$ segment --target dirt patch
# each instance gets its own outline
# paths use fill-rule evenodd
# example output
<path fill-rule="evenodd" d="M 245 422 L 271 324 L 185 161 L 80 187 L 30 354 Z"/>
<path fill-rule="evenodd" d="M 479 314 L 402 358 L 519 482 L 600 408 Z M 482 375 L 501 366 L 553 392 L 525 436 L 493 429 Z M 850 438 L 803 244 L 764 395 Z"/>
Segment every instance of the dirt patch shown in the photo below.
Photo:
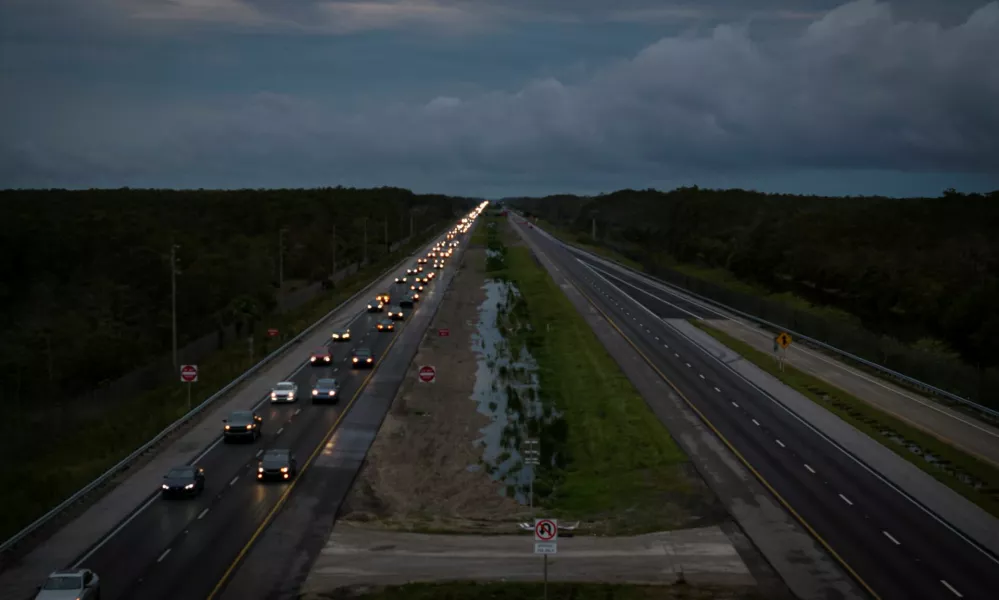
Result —
<path fill-rule="evenodd" d="M 509 533 L 516 531 L 515 523 L 526 517 L 528 509 L 507 495 L 507 485 L 494 480 L 489 468 L 481 462 L 483 430 L 493 423 L 494 418 L 479 411 L 477 403 L 471 399 L 476 384 L 478 364 L 472 345 L 476 338 L 480 307 L 485 300 L 485 249 L 470 246 L 464 253 L 463 262 L 424 339 L 407 376 L 369 452 L 364 465 L 342 509 L 340 520 L 374 526 L 415 531 Z M 417 383 L 416 369 L 426 364 L 437 366 L 437 378 L 434 384 Z M 450 329 L 449 337 L 438 337 L 438 328 Z"/>

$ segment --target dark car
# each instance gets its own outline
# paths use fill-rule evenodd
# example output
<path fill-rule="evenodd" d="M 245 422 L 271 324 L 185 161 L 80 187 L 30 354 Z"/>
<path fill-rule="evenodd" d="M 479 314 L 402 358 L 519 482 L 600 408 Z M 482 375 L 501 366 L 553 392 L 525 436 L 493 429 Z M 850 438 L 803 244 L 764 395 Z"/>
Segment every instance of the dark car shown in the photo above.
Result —
<path fill-rule="evenodd" d="M 336 379 L 330 378 L 322 378 L 317 381 L 312 391 L 313 403 L 320 403 L 324 402 L 337 403 L 339 399 L 340 388 L 339 383 Z"/>
<path fill-rule="evenodd" d="M 389 319 L 385 319 L 377 322 L 376 327 L 377 331 L 382 332 L 392 332 L 396 329 L 393 321 Z"/>
<path fill-rule="evenodd" d="M 253 441 L 260 437 L 261 433 L 262 417 L 252 411 L 246 410 L 239 410 L 231 412 L 227 419 L 223 420 L 224 425 L 223 438 L 225 443 L 239 439 Z"/>
<path fill-rule="evenodd" d="M 387 311 L 387 316 L 392 320 L 403 320 L 405 316 L 401 306 L 390 306 Z"/>
<path fill-rule="evenodd" d="M 416 268 L 411 268 L 407 269 L 407 275 L 415 275 L 417 272 Z"/>
<path fill-rule="evenodd" d="M 352 366 L 355 368 L 371 368 L 374 364 L 374 356 L 372 351 L 368 348 L 358 348 L 354 350 L 352 358 Z"/>
<path fill-rule="evenodd" d="M 163 497 L 186 496 L 194 496 L 199 494 L 204 490 L 205 482 L 205 475 L 203 469 L 195 466 L 182 466 L 171 469 L 164 477 L 161 487 Z"/>
<path fill-rule="evenodd" d="M 351 338 L 350 329 L 344 328 L 345 329 L 336 330 L 332 332 L 331 339 L 335 342 L 349 341 Z"/>
<path fill-rule="evenodd" d="M 418 299 L 418 294 L 413 293 L 404 297 L 400 300 L 400 308 L 413 308 L 415 305 L 415 303 Z"/>
<path fill-rule="evenodd" d="M 420 292 L 424 291 L 424 287 L 422 283 L 415 283 L 409 287 L 411 291 Z"/>
<path fill-rule="evenodd" d="M 383 304 L 387 304 L 390 302 L 391 298 L 389 293 L 387 292 L 383 292 L 376 296 L 376 299 L 383 303 Z"/>
<path fill-rule="evenodd" d="M 381 312 L 384 307 L 384 303 L 380 299 L 376 298 L 367 304 L 367 312 Z"/>
<path fill-rule="evenodd" d="M 331 364 L 333 357 L 329 349 L 324 347 L 315 350 L 310 353 L 310 364 L 317 365 L 326 366 Z"/>
<path fill-rule="evenodd" d="M 404 284 L 408 282 L 407 276 L 401 276 L 395 278 L 395 283 L 398 284 Z"/>
<path fill-rule="evenodd" d="M 261 481 L 272 480 L 288 480 L 297 474 L 297 462 L 293 453 L 287 449 L 270 449 L 264 453 L 258 465 L 257 479 Z"/>

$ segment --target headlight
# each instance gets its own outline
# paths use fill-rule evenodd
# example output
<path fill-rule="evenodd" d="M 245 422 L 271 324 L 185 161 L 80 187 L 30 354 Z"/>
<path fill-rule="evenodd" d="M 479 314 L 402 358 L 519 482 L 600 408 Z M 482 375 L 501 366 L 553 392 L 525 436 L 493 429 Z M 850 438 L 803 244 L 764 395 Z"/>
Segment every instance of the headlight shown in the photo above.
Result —
<path fill-rule="evenodd" d="M 224 429 L 229 431 L 230 427 L 229 425 L 225 425 Z"/>
<path fill-rule="evenodd" d="M 330 360 L 331 360 L 329 356 L 325 356 L 327 357 L 324 357 L 324 359 L 326 362 L 330 362 Z"/>
<path fill-rule="evenodd" d="M 195 487 L 193 483 L 185 485 L 185 489 L 188 490 L 192 489 Z"/>
<path fill-rule="evenodd" d="M 314 357 L 310 357 L 310 361 L 315 363 L 316 357 L 312 356 Z"/>
<path fill-rule="evenodd" d="M 294 392 L 290 392 L 288 395 L 289 400 L 290 399 L 293 399 L 295 395 Z"/>
<path fill-rule="evenodd" d="M 281 469 L 280 469 L 282 473 L 287 473 L 289 469 L 287 468 L 289 467 L 281 467 Z"/>
<path fill-rule="evenodd" d="M 373 359 L 372 358 L 368 358 L 367 361 L 368 363 L 372 362 Z"/>
<path fill-rule="evenodd" d="M 313 395 L 318 395 L 318 390 L 314 389 L 312 392 Z"/>
<path fill-rule="evenodd" d="M 162 487 L 163 490 L 168 490 L 169 488 L 170 487 L 166 484 L 163 484 Z"/>
<path fill-rule="evenodd" d="M 264 470 L 262 466 L 260 467 L 258 467 L 258 473 L 262 473 Z"/>
<path fill-rule="evenodd" d="M 354 363 L 358 362 L 358 358 L 356 357 L 355 357 L 352 359 Z"/>
<path fill-rule="evenodd" d="M 253 427 L 253 425 L 251 424 L 247 424 L 245 428 L 248 430 L 252 429 Z"/>
<path fill-rule="evenodd" d="M 329 391 L 329 396 L 334 396 L 336 392 L 334 391 Z"/>
<path fill-rule="evenodd" d="M 333 335 L 332 333 L 332 339 L 339 339 L 340 336 L 339 335 L 334 333 Z"/>

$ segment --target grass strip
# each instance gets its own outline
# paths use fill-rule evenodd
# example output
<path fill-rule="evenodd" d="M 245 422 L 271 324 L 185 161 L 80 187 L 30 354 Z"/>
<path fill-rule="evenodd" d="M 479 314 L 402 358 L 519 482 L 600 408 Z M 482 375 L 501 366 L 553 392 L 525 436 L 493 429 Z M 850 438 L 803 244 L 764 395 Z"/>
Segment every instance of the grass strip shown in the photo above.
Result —
<path fill-rule="evenodd" d="M 999 470 L 947 443 L 878 409 L 858 398 L 824 381 L 787 364 L 782 372 L 771 355 L 757 350 L 748 344 L 702 322 L 691 319 L 691 323 L 760 368 L 876 440 L 881 440 L 886 447 L 993 515 L 999 517 Z M 926 457 L 933 456 L 933 463 Z"/>
<path fill-rule="evenodd" d="M 18 450 L 18 461 L 5 461 L 4 478 L 18 483 L 0 488 L 0 539 L 7 539 L 100 475 L 189 411 L 186 386 L 176 383 L 159 387 L 124 401 L 101 407 L 71 427 L 58 426 L 61 415 L 57 409 L 42 416 L 39 423 L 25 426 L 38 428 L 38 433 L 25 438 L 35 441 L 27 451 Z M 317 321 L 394 265 L 403 257 L 427 243 L 436 233 L 409 243 L 340 282 L 333 292 L 320 293 L 315 299 L 289 312 L 266 316 L 253 334 L 258 345 L 252 357 L 245 339 L 232 342 L 199 362 L 199 380 L 192 389 L 191 407 L 198 405 L 278 347 Z M 72 433 L 58 436 L 45 436 L 45 426 Z M 266 335 L 267 328 L 277 328 L 281 333 L 281 337 L 269 339 Z"/>
<path fill-rule="evenodd" d="M 580 314 L 526 246 L 503 247 L 504 258 L 493 273 L 515 284 L 521 297 L 514 311 L 530 324 L 508 339 L 512 348 L 524 342 L 538 364 L 541 402 L 561 412 L 562 418 L 551 423 L 549 433 L 542 432 L 542 465 L 555 464 L 538 470 L 534 492 L 553 516 L 598 522 L 587 533 L 620 534 L 672 529 L 690 524 L 691 511 L 703 516 L 706 490 L 695 487 L 685 469 L 687 458 Z M 503 219 L 501 236 L 515 236 Z"/>
<path fill-rule="evenodd" d="M 376 589 L 357 589 L 343 588 L 327 593 L 307 595 L 304 600 L 521 600 L 543 597 L 543 583 L 500 582 L 488 583 L 466 582 L 444 582 L 440 583 L 413 583 Z M 679 584 L 658 586 L 586 583 L 552 583 L 547 585 L 547 597 L 551 600 L 760 600 L 764 597 L 752 588 Z"/>

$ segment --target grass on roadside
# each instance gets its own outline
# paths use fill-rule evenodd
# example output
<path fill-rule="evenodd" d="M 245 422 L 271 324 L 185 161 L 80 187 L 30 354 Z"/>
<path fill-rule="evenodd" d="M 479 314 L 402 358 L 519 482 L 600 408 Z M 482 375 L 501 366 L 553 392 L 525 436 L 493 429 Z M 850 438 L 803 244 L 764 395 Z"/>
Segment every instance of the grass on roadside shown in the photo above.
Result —
<path fill-rule="evenodd" d="M 26 452 L 18 450 L 18 461 L 6 461 L 3 471 L 5 479 L 18 483 L 0 488 L 0 541 L 8 538 L 91 481 L 188 412 L 187 388 L 179 383 L 160 387 L 109 406 L 98 414 L 64 429 L 72 433 L 55 436 L 45 435 L 44 426 L 52 427 L 61 419 L 57 411 L 34 426 L 40 430 L 26 438 L 40 440 Z M 257 345 L 252 360 L 245 339 L 237 340 L 199 361 L 199 380 L 192 389 L 191 405 L 196 406 L 290 339 L 318 320 L 400 260 L 431 239 L 429 235 L 407 245 L 340 282 L 334 291 L 322 293 L 315 299 L 290 312 L 266 316 L 253 336 Z M 268 339 L 265 330 L 272 327 L 280 330 L 280 338 Z"/>
<path fill-rule="evenodd" d="M 781 372 L 772 356 L 700 321 L 691 320 L 692 324 L 704 331 L 763 370 L 835 414 L 872 438 L 880 441 L 888 448 L 993 515 L 999 517 L 999 470 L 987 463 L 967 454 L 947 443 L 878 409 L 846 392 L 785 363 L 785 370 Z M 924 458 L 928 454 L 936 457 L 937 465 L 933 464 Z M 974 480 L 982 483 L 981 489 L 967 483 Z M 905 445 L 893 441 L 888 435 L 903 441 Z M 919 448 L 920 454 L 913 452 L 909 448 Z"/>
<path fill-rule="evenodd" d="M 363 588 L 356 589 L 344 588 L 327 593 L 305 595 L 303 600 L 521 600 L 543 597 L 543 583 L 499 582 L 484 583 L 470 582 L 444 582 L 440 583 L 414 583 L 377 589 Z M 547 585 L 547 597 L 552 600 L 760 600 L 764 597 L 752 588 L 682 584 L 657 586 L 586 583 L 553 583 Z"/>
<path fill-rule="evenodd" d="M 564 469 L 542 470 L 534 489 L 543 493 L 550 487 L 555 492 L 542 502 L 553 514 L 565 518 L 598 521 L 607 529 L 590 533 L 635 533 L 689 526 L 691 516 L 705 517 L 705 508 L 715 501 L 702 483 L 686 474 L 688 459 L 560 288 L 536 261 L 528 247 L 515 246 L 506 248 L 506 265 L 500 274 L 517 286 L 526 305 L 521 311 L 532 327 L 524 340 L 538 364 L 542 400 L 553 403 L 567 425 L 564 447 L 560 449 L 566 460 Z M 542 447 L 543 458 L 550 453 Z M 514 235 L 507 229 L 504 235 Z"/>

